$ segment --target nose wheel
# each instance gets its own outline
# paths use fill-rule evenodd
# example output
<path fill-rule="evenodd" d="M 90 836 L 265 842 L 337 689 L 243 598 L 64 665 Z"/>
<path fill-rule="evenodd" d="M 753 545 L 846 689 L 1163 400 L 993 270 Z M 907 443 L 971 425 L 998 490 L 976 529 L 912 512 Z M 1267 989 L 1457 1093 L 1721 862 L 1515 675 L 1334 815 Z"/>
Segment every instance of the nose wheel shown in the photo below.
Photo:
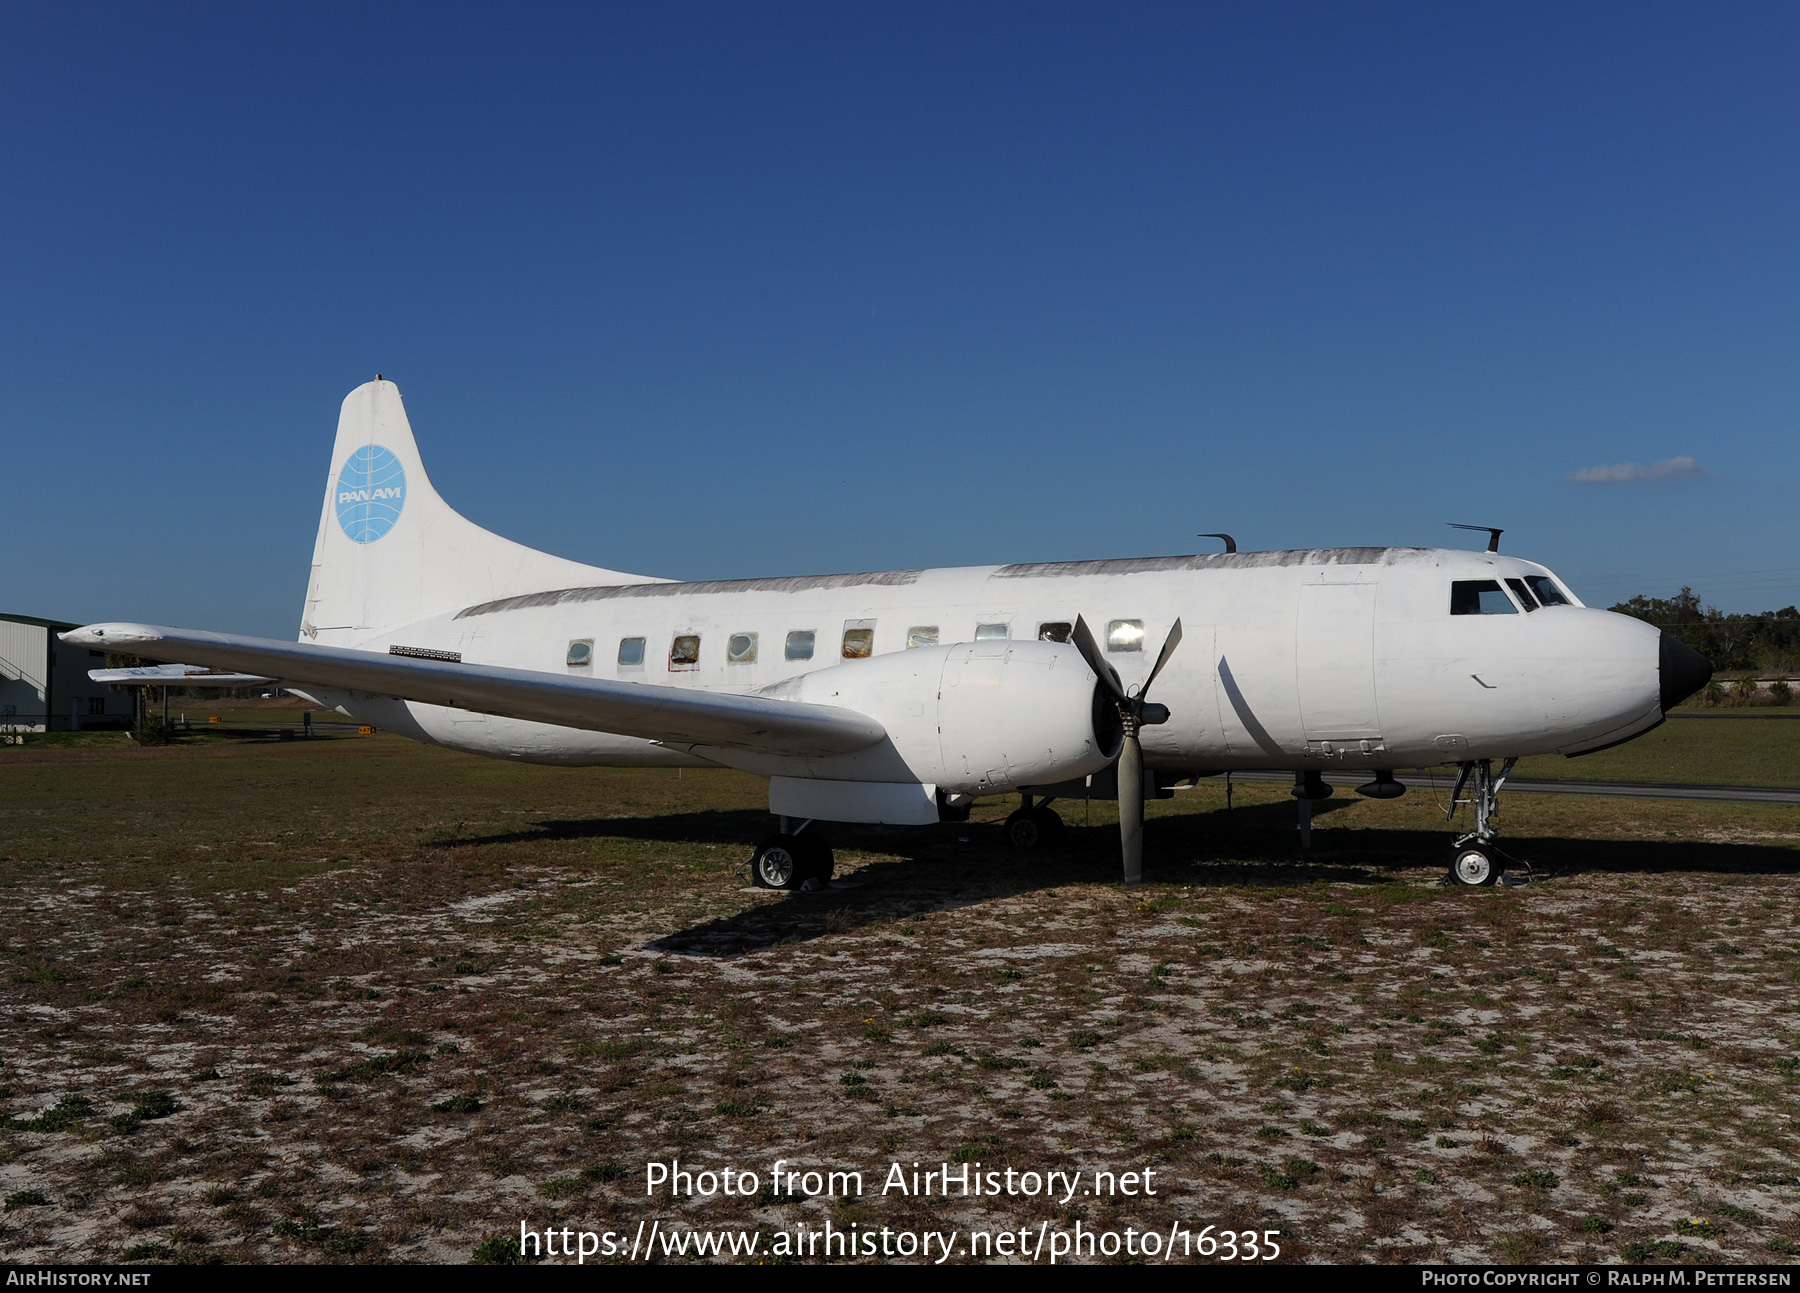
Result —
<path fill-rule="evenodd" d="M 1450 872 L 1456 883 L 1466 886 L 1491 886 L 1497 882 L 1503 869 L 1499 862 L 1487 849 L 1477 845 L 1459 848 L 1455 852 Z"/>

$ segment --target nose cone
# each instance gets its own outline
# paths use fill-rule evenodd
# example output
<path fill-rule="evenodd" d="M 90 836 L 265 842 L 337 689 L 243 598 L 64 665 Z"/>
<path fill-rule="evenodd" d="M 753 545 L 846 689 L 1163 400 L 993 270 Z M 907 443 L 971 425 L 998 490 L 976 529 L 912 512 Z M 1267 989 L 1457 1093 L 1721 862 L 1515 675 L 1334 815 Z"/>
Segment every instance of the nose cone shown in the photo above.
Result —
<path fill-rule="evenodd" d="M 1661 634 L 1659 653 L 1660 685 L 1660 705 L 1665 713 L 1703 687 L 1712 677 L 1712 666 L 1706 658 L 1666 632 Z"/>

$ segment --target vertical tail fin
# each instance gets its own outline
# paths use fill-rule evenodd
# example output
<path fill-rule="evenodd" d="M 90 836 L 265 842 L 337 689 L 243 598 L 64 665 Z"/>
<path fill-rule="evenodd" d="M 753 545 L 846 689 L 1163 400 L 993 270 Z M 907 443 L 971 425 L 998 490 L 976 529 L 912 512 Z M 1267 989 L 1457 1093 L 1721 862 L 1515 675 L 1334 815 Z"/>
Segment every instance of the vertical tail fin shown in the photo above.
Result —
<path fill-rule="evenodd" d="M 397 386 L 379 378 L 352 391 L 342 404 L 300 630 L 305 638 L 335 645 L 353 645 L 383 631 L 485 600 L 557 588 L 657 581 L 569 561 L 520 545 L 484 530 L 454 511 L 435 491 L 426 474 Z"/>

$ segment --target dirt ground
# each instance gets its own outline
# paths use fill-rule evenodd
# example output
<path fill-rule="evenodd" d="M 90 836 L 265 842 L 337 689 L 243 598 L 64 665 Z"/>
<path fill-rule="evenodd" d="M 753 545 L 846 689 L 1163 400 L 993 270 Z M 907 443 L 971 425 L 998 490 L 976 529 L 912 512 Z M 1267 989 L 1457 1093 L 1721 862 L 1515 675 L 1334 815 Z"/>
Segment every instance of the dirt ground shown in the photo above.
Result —
<path fill-rule="evenodd" d="M 0 760 L 0 896 L 7 906 L 0 988 L 0 1250 L 11 1260 L 450 1262 L 514 1257 L 521 1221 L 532 1229 L 756 1235 L 762 1261 L 797 1227 L 954 1233 L 990 1233 L 1277 1231 L 1282 1261 L 1783 1261 L 1799 1251 L 1800 935 L 1790 892 L 1800 865 L 1800 820 L 1790 808 L 1516 797 L 1505 802 L 1508 846 L 1537 867 L 1528 885 L 1476 891 L 1441 885 L 1448 833 L 1430 786 L 1392 803 L 1334 800 L 1303 855 L 1281 786 L 1209 784 L 1152 807 L 1144 888 L 1120 888 L 1110 806 L 1064 803 L 1071 843 L 1051 856 L 1019 856 L 998 841 L 998 800 L 968 824 L 908 833 L 838 830 L 839 884 L 823 894 L 782 896 L 750 889 L 743 860 L 767 826 L 760 782 L 730 774 L 548 770 L 485 763 L 380 737 L 197 748 L 10 750 Z M 882 1189 L 894 1164 L 989 1173 L 1153 1173 L 1155 1194 L 923 1196 Z M 646 1192 L 646 1165 L 678 1160 L 683 1169 L 757 1172 L 753 1194 L 687 1198 Z M 809 1196 L 807 1172 L 861 1172 L 863 1191 Z M 801 1176 L 771 1185 L 776 1160 Z"/>

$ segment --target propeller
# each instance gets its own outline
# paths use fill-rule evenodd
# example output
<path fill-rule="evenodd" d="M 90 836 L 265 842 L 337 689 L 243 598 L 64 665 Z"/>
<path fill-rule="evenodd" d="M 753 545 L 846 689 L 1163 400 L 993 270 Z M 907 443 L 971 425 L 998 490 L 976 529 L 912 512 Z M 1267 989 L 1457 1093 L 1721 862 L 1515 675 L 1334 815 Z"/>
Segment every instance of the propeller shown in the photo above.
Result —
<path fill-rule="evenodd" d="M 1182 638 L 1181 620 L 1176 619 L 1144 684 L 1132 695 L 1123 687 L 1117 673 L 1105 660 L 1084 618 L 1079 615 L 1070 638 L 1117 708 L 1123 730 L 1123 740 L 1117 764 L 1118 799 L 1125 885 L 1132 888 L 1141 882 L 1144 803 L 1143 767 L 1139 731 L 1142 726 L 1167 723 L 1171 712 L 1163 705 L 1146 702 L 1146 695 Z"/>

